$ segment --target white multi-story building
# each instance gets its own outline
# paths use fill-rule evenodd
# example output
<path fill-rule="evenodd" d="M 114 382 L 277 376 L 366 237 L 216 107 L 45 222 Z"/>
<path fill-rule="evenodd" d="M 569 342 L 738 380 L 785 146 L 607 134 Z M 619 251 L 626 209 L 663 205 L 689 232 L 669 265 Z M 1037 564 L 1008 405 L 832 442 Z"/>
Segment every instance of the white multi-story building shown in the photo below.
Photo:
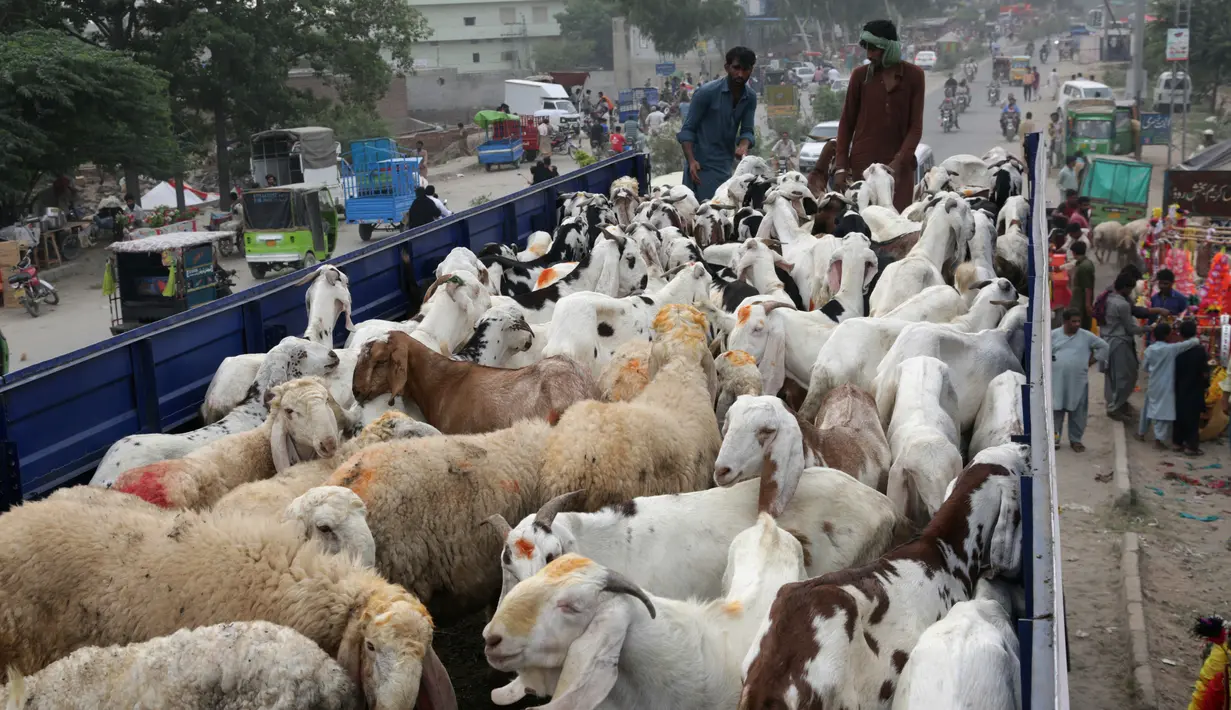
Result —
<path fill-rule="evenodd" d="M 565 10 L 564 0 L 415 0 L 414 6 L 424 17 L 433 34 L 427 41 L 417 43 L 414 48 L 415 66 L 421 68 L 447 68 L 466 73 L 506 70 L 530 70 L 533 46 L 541 40 L 560 36 L 560 28 L 554 16 Z"/>

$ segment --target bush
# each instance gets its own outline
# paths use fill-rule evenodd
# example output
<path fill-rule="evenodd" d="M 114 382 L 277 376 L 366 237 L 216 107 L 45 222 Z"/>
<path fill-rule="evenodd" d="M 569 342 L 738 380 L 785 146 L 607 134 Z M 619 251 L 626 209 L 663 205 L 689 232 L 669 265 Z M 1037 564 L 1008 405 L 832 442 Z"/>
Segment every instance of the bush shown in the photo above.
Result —
<path fill-rule="evenodd" d="M 483 194 L 475 197 L 468 203 L 470 208 L 477 207 L 481 205 L 491 201 L 491 197 L 490 194 Z"/>
<path fill-rule="evenodd" d="M 651 167 L 656 176 L 667 174 L 682 170 L 684 158 L 682 150 L 676 136 L 680 126 L 678 121 L 670 124 L 665 124 L 655 133 L 647 136 L 646 149 L 650 156 Z"/>
<path fill-rule="evenodd" d="M 841 115 L 846 95 L 832 91 L 827 88 L 821 88 L 815 95 L 813 101 L 813 118 L 815 122 L 838 120 Z"/>

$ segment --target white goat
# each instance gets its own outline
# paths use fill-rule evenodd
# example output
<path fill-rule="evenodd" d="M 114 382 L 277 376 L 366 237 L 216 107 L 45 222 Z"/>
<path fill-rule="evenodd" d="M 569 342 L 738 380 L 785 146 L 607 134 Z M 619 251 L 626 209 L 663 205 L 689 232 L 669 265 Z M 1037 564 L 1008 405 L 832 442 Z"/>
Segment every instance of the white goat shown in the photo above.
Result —
<path fill-rule="evenodd" d="M 869 307 L 873 316 L 883 315 L 925 288 L 946 283 L 944 273 L 964 260 L 968 242 L 973 233 L 973 218 L 968 204 L 954 193 L 945 193 L 933 199 L 933 205 L 926 216 L 919 240 L 905 258 L 887 265 L 871 296 Z"/>
<path fill-rule="evenodd" d="M 983 450 L 1012 442 L 1012 437 L 1024 434 L 1024 418 L 1022 386 L 1027 382 L 1024 374 L 1012 371 L 1006 371 L 992 379 L 984 396 L 975 420 L 974 428 L 968 449 L 971 458 Z"/>
<path fill-rule="evenodd" d="M 351 319 L 351 296 L 348 288 L 349 280 L 346 274 L 333 265 L 324 264 L 315 271 L 297 282 L 296 285 L 312 282 L 305 293 L 305 304 L 308 314 L 308 325 L 303 337 L 309 340 L 332 347 L 334 327 L 339 316 L 345 314 L 345 326 L 348 331 L 354 331 L 354 325 Z"/>

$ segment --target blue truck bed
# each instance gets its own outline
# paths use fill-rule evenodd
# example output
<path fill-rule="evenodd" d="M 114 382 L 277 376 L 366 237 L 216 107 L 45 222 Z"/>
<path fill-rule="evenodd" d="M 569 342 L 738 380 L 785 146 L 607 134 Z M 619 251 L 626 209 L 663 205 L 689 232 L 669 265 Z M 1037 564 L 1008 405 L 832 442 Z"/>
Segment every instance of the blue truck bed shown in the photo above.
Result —
<path fill-rule="evenodd" d="M 414 201 L 415 189 L 419 184 L 419 158 L 404 156 L 391 138 L 357 140 L 351 144 L 351 162 L 342 164 L 342 176 L 346 221 L 352 224 L 397 224 Z"/>

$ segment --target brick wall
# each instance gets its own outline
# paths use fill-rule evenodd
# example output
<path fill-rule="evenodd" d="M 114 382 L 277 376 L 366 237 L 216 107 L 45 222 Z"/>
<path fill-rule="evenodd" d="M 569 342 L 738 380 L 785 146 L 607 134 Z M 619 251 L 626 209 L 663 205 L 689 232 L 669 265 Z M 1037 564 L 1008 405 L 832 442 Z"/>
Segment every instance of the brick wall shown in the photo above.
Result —
<path fill-rule="evenodd" d="M 411 128 L 406 78 L 394 74 L 385 95 L 377 104 L 378 113 L 395 135 L 405 132 Z M 320 78 L 310 74 L 289 76 L 287 82 L 288 86 L 301 90 L 307 90 L 319 97 L 337 100 L 337 92 Z"/>

